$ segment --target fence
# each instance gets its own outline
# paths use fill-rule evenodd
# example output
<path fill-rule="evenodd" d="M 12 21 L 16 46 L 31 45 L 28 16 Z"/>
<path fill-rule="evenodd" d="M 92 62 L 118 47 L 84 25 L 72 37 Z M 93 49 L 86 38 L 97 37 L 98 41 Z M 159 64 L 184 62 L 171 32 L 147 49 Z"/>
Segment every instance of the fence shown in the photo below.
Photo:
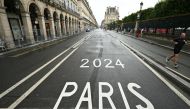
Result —
<path fill-rule="evenodd" d="M 166 32 L 165 34 L 174 35 L 174 36 L 179 35 L 180 32 L 184 30 L 186 31 L 188 37 L 189 35 L 190 37 L 190 13 L 186 14 L 174 16 L 171 16 L 159 18 L 151 19 L 147 20 L 143 20 L 139 22 L 139 28 L 143 28 L 148 31 L 145 32 L 152 32 L 148 30 L 153 30 L 153 32 L 159 34 L 159 32 L 158 31 L 162 29 L 163 31 L 165 28 Z M 135 22 L 128 22 L 123 25 L 123 28 L 127 30 L 127 31 L 131 31 L 130 30 L 135 28 Z M 161 31 L 160 33 L 162 33 Z"/>

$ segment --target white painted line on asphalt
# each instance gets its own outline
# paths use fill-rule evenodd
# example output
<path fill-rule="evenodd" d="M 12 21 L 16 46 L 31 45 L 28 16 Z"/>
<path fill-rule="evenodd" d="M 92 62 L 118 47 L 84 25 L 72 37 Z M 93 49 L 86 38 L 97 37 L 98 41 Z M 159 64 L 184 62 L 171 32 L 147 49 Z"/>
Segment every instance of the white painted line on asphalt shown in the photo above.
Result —
<path fill-rule="evenodd" d="M 172 69 L 173 68 L 166 67 L 167 69 L 177 74 L 178 75 L 179 75 L 184 78 L 190 81 L 190 78 L 189 78 L 178 72 Z"/>
<path fill-rule="evenodd" d="M 19 54 L 17 54 L 10 57 L 18 57 L 29 53 L 30 52 L 35 51 L 33 50 L 29 51 L 26 51 Z"/>
<path fill-rule="evenodd" d="M 74 47 L 76 43 L 74 44 L 70 47 L 61 53 L 59 54 L 55 57 L 49 61 L 47 62 L 43 65 L 28 75 L 18 82 L 6 90 L 0 94 L 0 99 L 6 95 L 20 85 L 30 78 L 44 68 L 58 58 L 62 55 L 64 54 L 72 48 L 73 48 L 73 45 Z M 83 37 L 82 39 L 77 42 L 77 43 L 85 39 Z"/>
<path fill-rule="evenodd" d="M 77 48 L 80 44 L 84 42 L 84 39 L 80 41 L 75 44 L 72 48 Z"/>
<path fill-rule="evenodd" d="M 88 36 L 84 38 L 80 41 L 75 44 L 72 48 L 76 48 L 84 43 L 84 41 L 88 40 L 91 36 Z"/>
<path fill-rule="evenodd" d="M 166 85 L 179 97 L 189 106 L 190 106 L 190 100 L 187 98 L 180 92 L 171 84 L 162 76 L 155 70 L 149 65 L 139 57 L 133 52 L 128 48 L 129 47 L 132 49 L 135 49 L 131 47 L 129 45 L 124 42 L 120 40 L 121 44 L 127 49 L 128 49 L 131 54 L 132 54 L 142 63 L 151 71 Z M 129 46 L 127 47 L 125 46 Z"/>
<path fill-rule="evenodd" d="M 12 109 L 16 108 L 16 106 L 17 106 L 31 93 L 45 80 L 54 72 L 57 68 L 71 56 L 78 48 L 75 49 L 70 53 L 63 59 L 54 67 L 45 75 L 37 82 L 31 87 L 22 95 L 13 103 L 7 108 Z"/>
<path fill-rule="evenodd" d="M 143 39 L 139 39 L 142 41 L 147 42 L 151 44 L 157 45 L 165 48 L 172 49 L 173 51 L 173 48 L 169 46 L 164 45 L 154 42 Z M 190 55 L 190 52 L 189 52 L 182 50 L 181 49 L 182 52 L 187 54 Z M 124 35 L 126 36 L 127 35 L 133 38 L 134 38 L 134 36 L 129 34 Z M 123 35 L 123 34 L 122 33 L 122 35 Z"/>

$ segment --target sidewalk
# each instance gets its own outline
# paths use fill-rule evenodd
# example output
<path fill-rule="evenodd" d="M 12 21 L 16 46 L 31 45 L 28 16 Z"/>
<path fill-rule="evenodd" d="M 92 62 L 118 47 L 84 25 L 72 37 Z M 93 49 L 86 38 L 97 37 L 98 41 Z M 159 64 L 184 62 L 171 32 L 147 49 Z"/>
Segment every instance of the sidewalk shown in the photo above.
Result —
<path fill-rule="evenodd" d="M 84 32 L 82 32 L 71 36 L 67 36 L 60 38 L 62 37 L 58 37 L 56 38 L 51 40 L 43 41 L 36 43 L 34 43 L 34 44 L 21 47 L 11 49 L 4 51 L 0 51 L 0 56 L 11 55 L 16 54 L 17 52 L 17 54 L 21 53 L 25 54 L 23 53 L 28 53 L 39 49 L 53 45 L 61 42 L 68 39 L 78 35 L 84 34 Z"/>
<path fill-rule="evenodd" d="M 120 32 L 110 31 L 110 34 L 116 37 L 120 40 L 122 44 L 123 44 L 136 54 L 146 62 L 158 71 L 158 72 L 178 86 L 180 86 L 180 88 L 189 94 L 190 90 L 190 85 L 189 87 L 190 79 L 190 72 L 189 74 L 190 68 L 189 63 L 190 55 L 188 51 L 182 51 L 185 52 L 180 54 L 181 58 L 178 63 L 180 67 L 178 68 L 174 68 L 172 62 L 167 63 L 165 62 L 165 58 L 170 54 L 172 53 L 173 49 L 172 41 L 168 41 L 166 40 L 164 44 L 163 42 L 165 41 L 161 40 L 155 40 L 157 39 L 152 40 L 149 38 L 144 38 L 146 37 L 140 38 L 136 38 L 135 36 L 127 34 L 123 34 Z"/>
<path fill-rule="evenodd" d="M 168 67 L 171 71 L 176 73 L 176 72 L 180 74 L 181 77 L 181 74 L 186 77 L 187 77 L 190 82 L 190 72 L 189 74 L 190 68 L 189 63 L 190 55 L 189 51 L 183 51 L 180 56 L 181 58 L 178 63 L 179 63 L 180 67 L 181 68 L 176 69 L 173 67 L 173 63 L 172 62 L 168 63 L 165 62 L 165 58 L 172 53 L 173 49 L 173 47 L 172 42 L 168 41 L 169 43 L 170 44 L 161 45 L 164 44 L 159 42 L 162 42 L 158 40 L 154 41 L 143 37 L 144 38 L 138 38 L 138 41 L 137 38 L 135 36 L 126 34 L 118 33 L 114 31 L 111 31 L 114 33 L 129 37 L 129 38 L 122 37 L 118 37 L 122 40 L 126 42 L 130 45 L 131 45 L 136 49 L 147 56 L 151 58 L 155 61 L 162 65 L 163 66 Z M 140 42 L 145 42 L 144 44 Z"/>
<path fill-rule="evenodd" d="M 162 44 L 160 45 L 165 45 L 169 47 L 172 47 L 173 49 L 173 40 L 169 40 L 165 38 L 157 37 L 150 36 L 146 35 L 143 35 L 142 39 L 149 41 L 151 41 L 155 43 Z M 184 44 L 183 51 L 189 53 L 190 55 L 190 43 L 188 42 L 185 46 Z"/>
<path fill-rule="evenodd" d="M 174 47 L 173 40 L 170 40 L 163 37 L 164 38 L 151 36 L 145 35 L 141 36 L 143 37 L 138 38 L 140 40 L 153 44 L 164 47 L 170 49 L 174 50 L 173 49 L 173 45 Z M 180 51 L 183 53 L 190 55 L 190 42 L 189 42 L 185 45 L 184 45 L 183 49 Z M 126 33 L 128 34 L 124 34 L 125 35 L 131 36 L 132 38 L 136 38 L 133 34 L 132 34 Z M 119 32 L 121 33 L 119 34 L 123 34 L 124 33 Z"/>

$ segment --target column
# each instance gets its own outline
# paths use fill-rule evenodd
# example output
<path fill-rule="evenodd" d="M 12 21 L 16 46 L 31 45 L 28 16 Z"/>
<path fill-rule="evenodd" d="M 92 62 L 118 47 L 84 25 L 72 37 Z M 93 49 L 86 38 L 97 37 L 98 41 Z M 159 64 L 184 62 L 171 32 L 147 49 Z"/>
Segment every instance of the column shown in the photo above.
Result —
<path fill-rule="evenodd" d="M 23 12 L 25 13 L 21 13 L 22 18 L 23 22 L 24 29 L 26 37 L 27 42 L 31 43 L 31 44 L 35 43 L 33 32 L 31 20 L 30 15 L 28 12 Z"/>
<path fill-rule="evenodd" d="M 70 35 L 73 35 L 74 30 L 73 26 L 74 28 L 73 24 L 73 20 L 71 23 L 71 32 L 72 34 Z"/>
<path fill-rule="evenodd" d="M 65 21 L 65 31 L 66 29 L 65 33 L 67 37 L 68 35 L 68 21 L 69 20 Z"/>
<path fill-rule="evenodd" d="M 62 36 L 61 32 L 62 34 L 61 29 L 61 24 L 59 19 L 57 19 L 57 27 L 58 31 L 57 29 L 58 33 L 58 37 L 62 37 Z"/>
<path fill-rule="evenodd" d="M 64 34 L 64 24 L 62 20 L 60 20 L 61 31 L 61 35 L 63 38 Z"/>
<path fill-rule="evenodd" d="M 69 20 L 68 25 L 68 30 L 70 36 L 71 34 L 71 22 Z"/>
<path fill-rule="evenodd" d="M 53 18 L 50 18 L 50 28 L 51 36 L 52 38 L 56 38 L 55 31 L 55 27 Z"/>
<path fill-rule="evenodd" d="M 77 32 L 79 33 L 80 32 L 79 27 L 79 22 L 77 20 Z"/>
<path fill-rule="evenodd" d="M 65 24 L 66 21 L 64 19 L 63 24 L 64 33 L 65 37 L 67 35 L 66 26 L 66 22 Z"/>
<path fill-rule="evenodd" d="M 75 23 L 75 31 L 77 34 L 77 20 Z"/>
<path fill-rule="evenodd" d="M 70 26 L 70 35 L 73 35 L 73 23 L 71 19 Z"/>
<path fill-rule="evenodd" d="M 74 21 L 74 34 L 76 34 L 76 21 Z"/>
<path fill-rule="evenodd" d="M 44 16 L 38 16 L 40 29 L 41 36 L 45 39 L 43 40 L 47 40 L 47 36 L 45 24 Z"/>
<path fill-rule="evenodd" d="M 77 34 L 78 33 L 77 22 L 76 20 L 75 24 L 75 28 Z"/>
<path fill-rule="evenodd" d="M 8 48 L 14 48 L 15 46 L 13 39 L 13 37 L 10 26 L 8 20 L 6 12 L 4 7 L 0 7 L 0 26 L 1 30 L 0 33 L 3 33 L 0 35 L 4 35 L 2 36 L 3 40 L 7 43 Z"/>

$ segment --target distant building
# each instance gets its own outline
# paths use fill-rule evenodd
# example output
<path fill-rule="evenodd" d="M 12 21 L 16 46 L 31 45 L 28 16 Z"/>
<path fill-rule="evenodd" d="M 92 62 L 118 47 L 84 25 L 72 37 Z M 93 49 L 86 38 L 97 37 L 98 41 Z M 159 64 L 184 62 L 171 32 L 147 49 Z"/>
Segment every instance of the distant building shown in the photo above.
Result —
<path fill-rule="evenodd" d="M 112 22 L 119 20 L 119 8 L 115 6 L 116 7 L 112 7 L 111 6 L 107 7 L 107 11 L 106 9 L 104 20 L 102 22 L 102 27 L 105 28 L 106 28 L 106 25 Z"/>
<path fill-rule="evenodd" d="M 76 0 L 78 1 L 78 5 L 80 17 L 79 19 L 80 21 L 80 29 L 81 31 L 85 31 L 87 29 L 92 29 L 97 27 L 98 25 L 95 17 L 87 0 Z"/>

